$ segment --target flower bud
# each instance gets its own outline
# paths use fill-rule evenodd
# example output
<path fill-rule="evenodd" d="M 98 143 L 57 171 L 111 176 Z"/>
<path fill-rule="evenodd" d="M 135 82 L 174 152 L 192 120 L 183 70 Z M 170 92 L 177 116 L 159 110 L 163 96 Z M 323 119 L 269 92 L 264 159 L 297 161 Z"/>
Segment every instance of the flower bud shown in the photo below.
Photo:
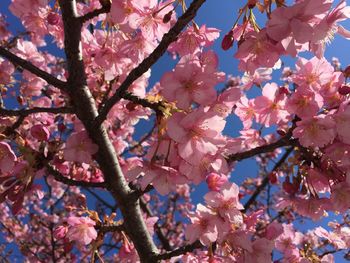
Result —
<path fill-rule="evenodd" d="M 338 90 L 339 94 L 344 95 L 346 95 L 350 93 L 350 86 L 344 85 L 342 85 Z"/>
<path fill-rule="evenodd" d="M 57 25 L 59 22 L 59 15 L 55 13 L 52 12 L 48 14 L 47 19 L 48 24 L 53 25 Z"/>
<path fill-rule="evenodd" d="M 221 44 L 222 49 L 226 51 L 226 50 L 230 49 L 233 45 L 234 41 L 233 32 L 233 30 L 232 30 L 228 32 L 224 37 Z"/>
<path fill-rule="evenodd" d="M 163 19 L 163 23 L 168 23 L 171 19 L 171 15 L 172 17 L 173 10 L 169 11 L 166 15 L 164 15 Z"/>

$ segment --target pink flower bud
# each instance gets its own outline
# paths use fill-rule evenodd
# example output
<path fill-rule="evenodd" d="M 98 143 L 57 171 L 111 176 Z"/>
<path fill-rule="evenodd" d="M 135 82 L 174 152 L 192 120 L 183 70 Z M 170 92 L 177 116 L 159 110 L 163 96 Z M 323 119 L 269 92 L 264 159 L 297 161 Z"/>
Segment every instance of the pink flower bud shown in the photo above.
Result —
<path fill-rule="evenodd" d="M 68 228 L 65 226 L 61 225 L 61 226 L 56 227 L 53 232 L 53 234 L 56 240 L 57 239 L 63 239 L 66 235 L 67 231 L 68 233 Z"/>
<path fill-rule="evenodd" d="M 59 15 L 55 13 L 49 13 L 47 17 L 47 22 L 51 25 L 57 25 L 59 22 Z"/>
<path fill-rule="evenodd" d="M 208 185 L 208 188 L 212 191 L 219 191 L 222 185 L 226 183 L 228 181 L 226 177 L 224 176 L 220 176 L 219 174 L 215 173 L 211 173 L 207 176 L 206 181 Z"/>

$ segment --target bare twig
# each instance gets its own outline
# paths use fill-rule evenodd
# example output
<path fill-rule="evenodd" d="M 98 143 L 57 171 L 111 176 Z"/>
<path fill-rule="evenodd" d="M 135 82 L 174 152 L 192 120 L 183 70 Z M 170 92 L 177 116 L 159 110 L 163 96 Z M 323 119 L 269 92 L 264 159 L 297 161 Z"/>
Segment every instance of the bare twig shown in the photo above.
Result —
<path fill-rule="evenodd" d="M 286 137 L 286 135 L 275 142 L 261 146 L 252 149 L 247 151 L 243 152 L 236 153 L 229 156 L 226 159 L 229 163 L 242 160 L 247 159 L 256 155 L 264 153 L 271 152 L 278 148 L 291 145 L 293 145 L 298 141 L 295 139 L 290 139 L 290 136 Z"/>
<path fill-rule="evenodd" d="M 200 243 L 201 242 L 197 240 L 197 241 L 193 243 L 176 249 L 170 252 L 167 252 L 156 256 L 155 259 L 158 260 L 166 260 L 171 258 L 174 257 L 186 254 L 187 252 L 191 252 L 195 250 L 196 249 L 201 248 L 204 246 Z"/>
<path fill-rule="evenodd" d="M 266 186 L 267 185 L 269 181 L 269 178 L 268 173 L 264 178 L 260 185 L 258 186 L 252 195 L 249 199 L 244 206 L 243 214 L 245 212 L 246 212 L 255 201 L 256 199 Z M 280 167 L 286 160 L 291 153 L 293 152 L 294 148 L 295 147 L 292 147 L 288 148 L 281 158 L 274 166 L 271 172 L 277 171 Z"/>
<path fill-rule="evenodd" d="M 68 107 L 52 108 L 40 107 L 36 107 L 34 108 L 26 109 L 12 110 L 1 108 L 0 109 L 0 116 L 23 116 L 25 117 L 31 114 L 38 113 L 51 113 L 55 114 L 68 113 L 74 113 L 73 108 Z"/>
<path fill-rule="evenodd" d="M 78 18 L 82 24 L 83 23 L 84 23 L 91 19 L 92 19 L 102 14 L 108 13 L 110 12 L 111 4 L 107 4 L 98 9 L 96 9 Z"/>
<path fill-rule="evenodd" d="M 161 227 L 158 223 L 155 223 L 155 231 L 164 249 L 168 251 L 171 251 L 171 247 L 168 240 L 165 235 Z M 146 203 L 142 197 L 140 199 L 140 204 L 142 209 L 149 217 L 153 217 L 154 215 L 147 203 Z"/>
<path fill-rule="evenodd" d="M 0 56 L 1 56 L 7 59 L 16 66 L 18 66 L 30 72 L 46 81 L 47 83 L 56 87 L 60 89 L 66 89 L 67 85 L 67 83 L 58 79 L 52 75 L 42 70 L 34 65 L 30 62 L 26 60 L 21 58 L 7 50 L 6 48 L 2 47 L 0 47 Z"/>
<path fill-rule="evenodd" d="M 134 145 L 124 150 L 120 155 L 120 156 L 124 156 L 127 152 L 131 152 L 135 149 L 141 146 L 143 142 L 144 142 L 150 138 L 153 132 L 156 127 L 156 122 L 155 122 L 151 130 L 144 136 L 140 139 L 140 141 Z"/>
<path fill-rule="evenodd" d="M 103 182 L 92 182 L 82 181 L 78 181 L 68 178 L 64 176 L 58 171 L 55 168 L 48 164 L 46 167 L 47 170 L 55 179 L 56 180 L 67 185 L 73 186 L 90 187 L 96 187 L 105 188 L 106 186 L 107 185 Z"/>

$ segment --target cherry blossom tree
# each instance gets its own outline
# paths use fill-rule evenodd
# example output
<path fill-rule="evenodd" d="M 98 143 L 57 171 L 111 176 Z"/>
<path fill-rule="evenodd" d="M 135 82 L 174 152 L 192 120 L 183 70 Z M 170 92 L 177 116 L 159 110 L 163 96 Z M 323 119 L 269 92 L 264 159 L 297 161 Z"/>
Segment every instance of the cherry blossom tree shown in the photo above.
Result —
<path fill-rule="evenodd" d="M 232 10 L 232 28 L 227 32 L 196 22 L 196 14 L 206 0 L 12 0 L 7 9 L 23 24 L 23 32 L 12 31 L 5 13 L 0 13 L 0 219 L 2 238 L 0 248 L 1 261 L 49 262 L 334 262 L 336 254 L 350 260 L 350 122 L 349 85 L 350 67 L 342 67 L 338 58 L 328 61 L 324 56 L 325 48 L 337 34 L 349 39 L 350 32 L 338 23 L 350 18 L 350 10 L 345 1 L 321 0 L 242 0 L 240 10 Z M 240 74 L 233 76 L 220 71 L 218 56 L 211 46 L 217 40 L 228 53 L 235 47 L 232 58 L 239 61 Z M 246 174 L 243 184 L 237 184 L 235 164 L 247 159 L 256 160 L 257 176 Z M 177 64 L 151 85 L 152 67 L 161 57 L 168 56 Z M 234 137 L 226 128 L 234 115 L 241 123 L 239 135 Z M 299 230 L 297 223 L 311 219 L 314 223 L 308 231 Z M 199 194 L 204 197 L 200 203 L 193 202 L 193 194 L 198 188 L 205 189 Z M 282 60 L 287 56 L 294 58 L 297 63 L 289 68 Z M 144 125 L 146 119 L 153 127 L 148 131 Z M 326 226 L 319 224 L 320 220 L 328 220 Z M 135 135 L 141 132 L 145 134 L 141 139 Z"/>

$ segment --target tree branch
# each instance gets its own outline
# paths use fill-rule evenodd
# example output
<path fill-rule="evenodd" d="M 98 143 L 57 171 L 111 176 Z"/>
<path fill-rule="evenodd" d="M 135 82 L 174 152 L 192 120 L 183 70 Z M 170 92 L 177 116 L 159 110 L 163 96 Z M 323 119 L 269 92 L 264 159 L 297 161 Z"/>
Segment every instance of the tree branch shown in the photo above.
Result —
<path fill-rule="evenodd" d="M 159 255 L 154 258 L 157 260 L 165 260 L 170 259 L 173 257 L 174 257 L 186 254 L 187 252 L 191 252 L 196 249 L 204 247 L 203 246 L 198 239 L 197 241 L 196 241 L 193 243 L 176 249 L 170 252 L 167 252 Z"/>
<path fill-rule="evenodd" d="M 130 93 L 126 92 L 122 94 L 121 93 L 121 98 L 128 100 L 138 105 L 140 105 L 144 107 L 149 108 L 153 110 L 158 114 L 163 114 L 163 113 L 160 108 L 164 105 L 161 102 L 157 103 L 153 103 L 149 101 L 146 99 L 140 98 Z M 107 100 L 106 105 L 108 102 Z"/>
<path fill-rule="evenodd" d="M 111 232 L 118 232 L 116 231 L 120 232 L 125 230 L 124 229 L 123 225 L 99 225 L 95 227 L 97 228 L 95 229 L 97 229 L 102 232 L 104 233 Z"/>
<path fill-rule="evenodd" d="M 171 249 L 171 247 L 168 240 L 165 235 L 161 227 L 158 223 L 155 223 L 155 231 L 162 245 L 165 250 L 170 251 Z M 146 202 L 145 202 L 143 198 L 141 196 L 140 200 L 140 204 L 142 209 L 149 217 L 153 217 L 154 215 L 153 213 Z"/>
<path fill-rule="evenodd" d="M 244 213 L 245 213 L 255 201 L 256 199 L 269 182 L 269 178 L 268 173 L 264 178 L 260 185 L 258 186 L 252 195 L 249 199 L 244 206 L 243 214 Z M 270 173 L 278 170 L 282 164 L 283 164 L 294 149 L 294 147 L 289 147 L 291 148 L 288 148 L 281 158 L 274 166 Z"/>
<path fill-rule="evenodd" d="M 23 116 L 25 117 L 31 114 L 38 113 L 51 113 L 55 114 L 66 113 L 74 113 L 73 108 L 68 107 L 52 108 L 40 107 L 37 107 L 29 109 L 12 110 L 1 108 L 0 109 L 0 116 Z"/>
<path fill-rule="evenodd" d="M 131 84 L 140 77 L 151 68 L 166 51 L 169 45 L 176 40 L 178 36 L 187 24 L 195 17 L 196 13 L 201 6 L 206 0 L 194 0 L 190 6 L 184 14 L 180 17 L 172 28 L 163 37 L 156 49 L 135 68 L 131 71 L 127 77 L 115 93 L 106 103 L 99 113 L 98 117 L 96 119 L 96 124 L 100 124 L 106 119 L 107 115 L 111 109 L 123 96 L 127 91 Z"/>
<path fill-rule="evenodd" d="M 76 114 L 81 121 L 90 137 L 93 142 L 98 145 L 98 150 L 94 157 L 103 173 L 107 190 L 109 190 L 117 202 L 124 220 L 125 231 L 132 241 L 139 255 L 141 262 L 158 262 L 152 258 L 159 253 L 148 231 L 142 215 L 138 199 L 132 198 L 133 192 L 126 181 L 119 163 L 118 158 L 107 131 L 103 125 L 96 125 L 96 120 L 98 113 L 95 100 L 92 95 L 87 85 L 87 78 L 82 53 L 81 36 L 82 24 L 76 12 L 76 0 L 59 0 L 59 4 L 62 11 L 62 16 L 64 24 L 64 37 L 65 51 L 67 59 L 68 76 L 68 84 L 71 89 L 66 89 L 75 108 Z"/>
<path fill-rule="evenodd" d="M 47 83 L 56 87 L 63 90 L 67 88 L 67 83 L 58 79 L 52 75 L 42 70 L 34 65 L 30 62 L 21 58 L 2 47 L 0 47 L 0 56 L 1 56 L 7 59 L 16 66 L 19 66 L 24 69 L 29 71 L 30 72 L 46 81 Z"/>
<path fill-rule="evenodd" d="M 107 4 L 98 9 L 92 11 L 78 18 L 82 24 L 83 23 L 84 23 L 91 19 L 92 19 L 100 15 L 101 14 L 108 13 L 110 12 L 111 4 L 110 2 L 109 4 Z"/>
<path fill-rule="evenodd" d="M 103 182 L 92 182 L 82 181 L 78 181 L 68 178 L 64 176 L 58 171 L 53 167 L 51 165 L 47 165 L 45 166 L 50 175 L 52 175 L 55 179 L 55 180 L 70 186 L 90 187 L 96 187 L 105 188 L 106 186 L 107 185 Z"/>
<path fill-rule="evenodd" d="M 259 154 L 270 152 L 271 152 L 278 148 L 286 146 L 293 145 L 297 142 L 297 139 L 290 139 L 290 136 L 284 136 L 275 142 L 261 146 L 252 149 L 244 152 L 241 152 L 230 155 L 226 158 L 227 162 L 231 163 L 232 162 L 244 160 Z"/>

